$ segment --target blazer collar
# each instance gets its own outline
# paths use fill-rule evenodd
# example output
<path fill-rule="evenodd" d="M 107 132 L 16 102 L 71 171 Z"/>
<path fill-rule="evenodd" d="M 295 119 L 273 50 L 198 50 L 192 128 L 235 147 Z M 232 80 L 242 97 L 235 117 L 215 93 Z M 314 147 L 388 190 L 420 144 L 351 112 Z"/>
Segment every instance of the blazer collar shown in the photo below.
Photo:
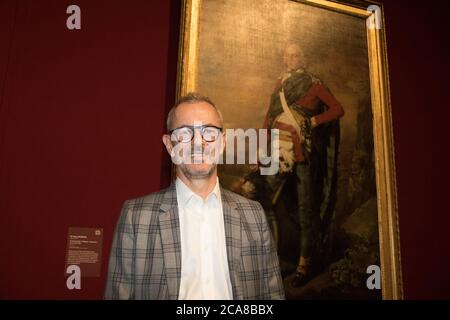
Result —
<path fill-rule="evenodd" d="M 159 224 L 164 261 L 164 266 L 168 289 L 168 296 L 170 300 L 178 300 L 181 275 L 181 240 L 179 220 L 176 192 L 174 182 L 164 192 L 160 207 Z"/>
<path fill-rule="evenodd" d="M 165 189 L 164 192 L 161 203 L 160 208 L 162 212 L 166 212 L 171 210 L 175 207 L 177 207 L 177 200 L 175 183 L 173 181 L 170 186 Z"/>
<path fill-rule="evenodd" d="M 232 193 L 225 189 L 221 188 L 225 233 L 227 253 L 229 271 L 232 287 L 234 300 L 243 300 L 243 294 L 239 274 L 241 259 L 241 234 L 242 230 L 241 225 L 241 215 L 237 206 L 237 204 Z"/>

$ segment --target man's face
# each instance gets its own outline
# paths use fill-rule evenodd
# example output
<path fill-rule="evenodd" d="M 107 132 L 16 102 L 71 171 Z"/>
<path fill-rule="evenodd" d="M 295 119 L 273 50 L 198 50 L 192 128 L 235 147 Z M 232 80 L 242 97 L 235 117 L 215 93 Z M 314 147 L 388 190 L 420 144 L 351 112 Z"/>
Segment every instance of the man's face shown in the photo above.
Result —
<path fill-rule="evenodd" d="M 220 132 L 217 140 L 213 142 L 208 142 L 203 139 L 200 129 L 195 129 L 193 139 L 189 142 L 177 142 L 174 135 L 163 135 L 163 141 L 173 161 L 185 176 L 189 179 L 199 179 L 208 178 L 216 172 L 217 162 L 212 160 L 223 152 L 224 144 L 223 134 Z M 216 110 L 209 104 L 205 102 L 199 102 L 197 103 L 185 103 L 181 104 L 176 108 L 170 129 L 172 130 L 186 126 L 213 126 L 222 128 L 222 124 Z"/>
<path fill-rule="evenodd" d="M 284 56 L 284 62 L 286 65 L 288 71 L 296 70 L 301 67 L 302 63 L 303 65 L 301 49 L 296 45 L 290 45 L 285 49 Z"/>

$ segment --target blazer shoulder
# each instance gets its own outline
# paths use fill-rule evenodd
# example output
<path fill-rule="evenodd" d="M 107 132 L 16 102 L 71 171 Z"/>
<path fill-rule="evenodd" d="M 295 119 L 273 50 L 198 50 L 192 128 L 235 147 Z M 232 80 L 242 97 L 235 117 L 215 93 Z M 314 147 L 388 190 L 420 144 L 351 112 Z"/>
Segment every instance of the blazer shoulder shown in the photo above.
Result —
<path fill-rule="evenodd" d="M 222 189 L 222 201 L 235 208 L 241 217 L 242 221 L 245 221 L 246 225 L 250 228 L 265 229 L 266 224 L 267 224 L 265 212 L 262 206 L 259 202 L 246 198 L 238 194 L 226 189 Z"/>
<path fill-rule="evenodd" d="M 247 198 L 243 196 L 229 190 L 222 188 L 222 193 L 223 201 L 225 201 L 232 205 L 235 204 L 237 209 L 249 210 L 253 211 L 264 212 L 262 205 L 258 202 Z"/>
<path fill-rule="evenodd" d="M 125 228 L 124 226 L 131 227 L 133 231 L 128 233 L 133 233 L 140 232 L 144 230 L 148 231 L 149 225 L 155 223 L 155 220 L 163 210 L 164 206 L 168 206 L 170 207 L 176 204 L 176 193 L 171 185 L 169 187 L 156 192 L 139 197 L 127 200 L 123 204 L 118 224 Z"/>
<path fill-rule="evenodd" d="M 162 204 L 168 201 L 171 202 L 176 199 L 176 193 L 172 184 L 168 187 L 160 190 L 149 194 L 131 199 L 125 201 L 124 206 L 132 210 L 136 210 L 149 209 L 153 211 L 159 210 Z"/>

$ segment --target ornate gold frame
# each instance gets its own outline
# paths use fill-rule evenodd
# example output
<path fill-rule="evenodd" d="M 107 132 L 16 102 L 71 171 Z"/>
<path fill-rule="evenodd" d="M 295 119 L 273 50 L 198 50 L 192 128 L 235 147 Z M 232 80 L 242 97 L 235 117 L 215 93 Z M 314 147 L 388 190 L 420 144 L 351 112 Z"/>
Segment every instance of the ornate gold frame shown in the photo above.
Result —
<path fill-rule="evenodd" d="M 358 17 L 366 20 L 372 27 L 367 28 L 368 49 L 370 71 L 371 95 L 372 101 L 375 161 L 378 213 L 379 233 L 383 299 L 403 299 L 402 279 L 400 253 L 395 165 L 390 96 L 389 91 L 388 61 L 386 51 L 386 39 L 382 4 L 372 1 L 349 0 L 345 1 L 310 0 L 292 0 L 299 2 Z M 182 8 L 180 38 L 177 83 L 177 95 L 180 96 L 196 89 L 197 85 L 198 47 L 199 23 L 201 0 L 183 0 Z M 367 9 L 371 5 L 375 5 L 382 9 L 379 16 Z"/>

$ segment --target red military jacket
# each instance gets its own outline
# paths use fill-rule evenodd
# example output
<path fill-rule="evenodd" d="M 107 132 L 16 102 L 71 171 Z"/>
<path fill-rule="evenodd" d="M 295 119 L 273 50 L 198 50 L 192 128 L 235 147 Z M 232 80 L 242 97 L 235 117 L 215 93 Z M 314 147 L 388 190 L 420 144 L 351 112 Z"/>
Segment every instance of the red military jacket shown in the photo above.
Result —
<path fill-rule="evenodd" d="M 321 100 L 327 107 L 325 111 L 315 116 L 311 120 L 314 124 L 316 126 L 336 120 L 344 115 L 344 110 L 342 106 L 325 86 L 324 86 L 318 81 L 313 81 L 313 82 L 307 92 L 301 97 L 295 103 L 305 108 L 316 110 L 319 106 Z M 294 148 L 294 153 L 296 161 L 302 162 L 305 158 L 300 141 L 301 140 L 294 127 L 288 124 L 276 122 L 274 126 L 276 128 L 290 132 L 293 140 Z M 267 113 L 263 126 L 263 128 L 268 128 L 268 115 Z M 281 79 L 277 84 L 277 89 L 279 89 L 281 85 Z"/>

